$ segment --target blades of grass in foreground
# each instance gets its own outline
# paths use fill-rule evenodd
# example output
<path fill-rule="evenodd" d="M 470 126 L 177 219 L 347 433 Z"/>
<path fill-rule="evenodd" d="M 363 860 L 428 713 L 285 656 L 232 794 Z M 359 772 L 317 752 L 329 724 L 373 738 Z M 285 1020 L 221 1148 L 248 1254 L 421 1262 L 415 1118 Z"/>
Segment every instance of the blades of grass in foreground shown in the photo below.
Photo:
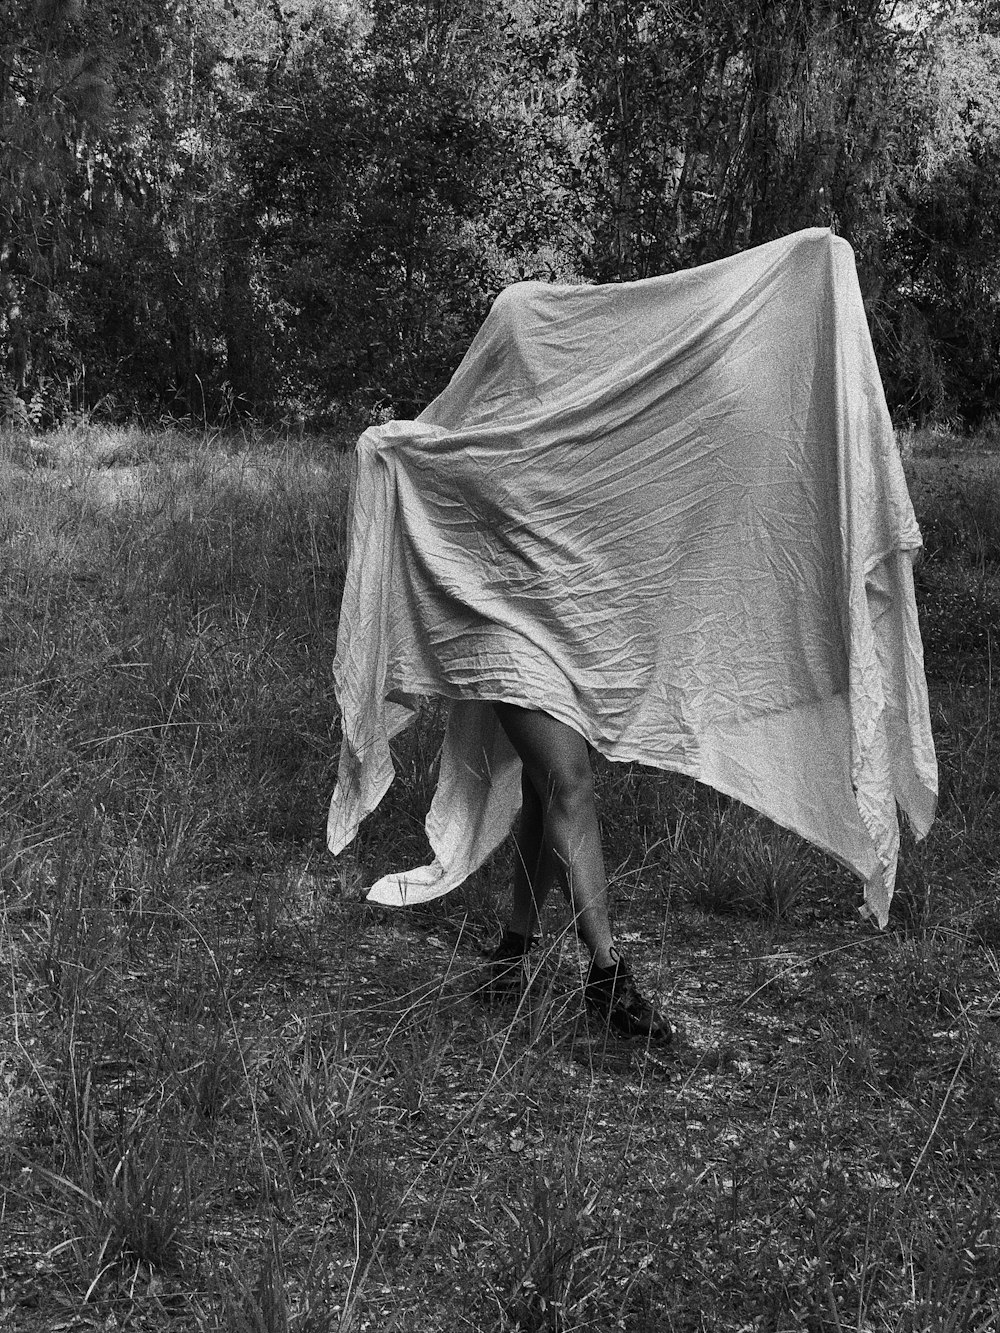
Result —
<path fill-rule="evenodd" d="M 943 778 L 940 817 L 927 844 L 906 847 L 893 928 L 878 937 L 855 923 L 857 888 L 838 868 L 685 778 L 619 765 L 596 765 L 616 913 L 637 970 L 688 1033 L 672 1061 L 597 1033 L 582 1017 L 579 959 L 557 916 L 524 1000 L 501 1012 L 475 998 L 480 946 L 503 915 L 508 880 L 503 853 L 466 889 L 420 913 L 382 914 L 342 892 L 420 856 L 439 728 L 432 708 L 395 744 L 401 778 L 366 828 L 355 857 L 327 869 L 318 856 L 336 761 L 337 723 L 329 679 L 343 552 L 340 465 L 319 447 L 262 452 L 180 440 L 144 442 L 121 485 L 77 455 L 42 486 L 27 477 L 0 496 L 3 686 L 0 690 L 0 948 L 5 986 L 0 1015 L 0 1161 L 14 1169 L 5 1199 L 0 1320 L 81 1318 L 130 1328 L 238 1330 L 505 1330 L 835 1328 L 912 1333 L 995 1326 L 998 1109 L 994 849 L 1000 829 L 991 760 L 992 657 L 944 614 L 951 604 L 992 606 L 994 564 L 928 563 L 940 616 L 930 641 L 952 675 L 932 687 Z"/>

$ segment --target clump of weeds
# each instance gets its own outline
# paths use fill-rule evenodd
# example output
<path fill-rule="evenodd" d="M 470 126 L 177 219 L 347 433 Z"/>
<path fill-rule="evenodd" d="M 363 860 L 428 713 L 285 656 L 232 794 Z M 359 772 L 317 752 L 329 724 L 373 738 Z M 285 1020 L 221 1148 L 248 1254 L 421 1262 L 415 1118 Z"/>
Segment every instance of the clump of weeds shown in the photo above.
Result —
<path fill-rule="evenodd" d="M 733 803 L 711 822 L 688 825 L 686 842 L 674 860 L 673 880 L 682 895 L 707 911 L 777 921 L 790 921 L 816 879 L 812 857 L 797 839 Z"/>

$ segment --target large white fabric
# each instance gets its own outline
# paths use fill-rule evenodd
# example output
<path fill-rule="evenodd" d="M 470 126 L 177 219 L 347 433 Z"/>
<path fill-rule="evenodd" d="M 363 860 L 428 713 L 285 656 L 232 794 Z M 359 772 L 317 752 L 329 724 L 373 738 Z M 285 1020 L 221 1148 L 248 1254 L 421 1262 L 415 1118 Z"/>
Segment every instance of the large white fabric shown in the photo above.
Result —
<path fill-rule="evenodd" d="M 520 764 L 487 701 L 502 700 L 545 711 L 574 728 L 604 756 L 684 772 L 742 801 L 833 854 L 866 881 L 866 910 L 885 924 L 898 854 L 897 801 L 921 837 L 934 818 L 937 778 L 912 580 L 912 557 L 921 542 L 894 441 L 848 243 L 816 228 L 690 271 L 605 287 L 517 283 L 498 298 L 449 385 L 414 422 L 395 421 L 365 431 L 357 447 L 349 559 L 334 668 L 344 739 L 327 833 L 333 853 L 347 845 L 393 781 L 389 739 L 411 721 L 421 696 L 450 700 L 438 787 L 426 823 L 434 862 L 378 881 L 368 897 L 397 906 L 441 895 L 464 881 L 508 833 L 520 802 Z"/>

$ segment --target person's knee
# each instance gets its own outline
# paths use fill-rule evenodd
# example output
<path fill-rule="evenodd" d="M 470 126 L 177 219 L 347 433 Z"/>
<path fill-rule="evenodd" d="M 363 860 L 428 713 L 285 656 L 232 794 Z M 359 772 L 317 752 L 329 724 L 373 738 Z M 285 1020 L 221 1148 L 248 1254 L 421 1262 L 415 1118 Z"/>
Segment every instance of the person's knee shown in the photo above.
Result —
<path fill-rule="evenodd" d="M 546 805 L 549 813 L 558 817 L 571 818 L 589 814 L 593 810 L 594 798 L 593 776 L 588 757 L 585 752 L 581 760 L 573 759 L 561 764 L 558 768 L 550 772 L 547 786 Z"/>

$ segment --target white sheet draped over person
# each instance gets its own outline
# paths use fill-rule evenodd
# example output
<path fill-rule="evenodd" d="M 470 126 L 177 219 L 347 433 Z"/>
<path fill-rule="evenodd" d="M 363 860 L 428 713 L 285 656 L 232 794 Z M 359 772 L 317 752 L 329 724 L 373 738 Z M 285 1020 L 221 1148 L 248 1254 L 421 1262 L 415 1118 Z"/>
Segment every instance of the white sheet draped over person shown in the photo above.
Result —
<path fill-rule="evenodd" d="M 327 833 L 332 852 L 342 851 L 393 781 L 389 739 L 411 721 L 422 696 L 449 701 L 439 780 L 426 824 L 434 861 L 381 879 L 368 894 L 377 903 L 401 905 L 433 898 L 461 884 L 508 834 L 520 804 L 520 764 L 488 701 L 499 700 L 546 712 L 576 730 L 607 758 L 682 772 L 740 800 L 835 856 L 865 881 L 865 910 L 886 923 L 899 847 L 898 805 L 920 838 L 934 819 L 937 779 L 911 565 L 921 541 L 896 448 L 849 245 L 824 229 L 811 229 L 699 268 L 637 282 L 599 286 L 520 283 L 501 293 L 448 386 L 414 422 L 393 421 L 365 431 L 357 447 L 348 566 L 334 667 L 344 737 Z"/>

